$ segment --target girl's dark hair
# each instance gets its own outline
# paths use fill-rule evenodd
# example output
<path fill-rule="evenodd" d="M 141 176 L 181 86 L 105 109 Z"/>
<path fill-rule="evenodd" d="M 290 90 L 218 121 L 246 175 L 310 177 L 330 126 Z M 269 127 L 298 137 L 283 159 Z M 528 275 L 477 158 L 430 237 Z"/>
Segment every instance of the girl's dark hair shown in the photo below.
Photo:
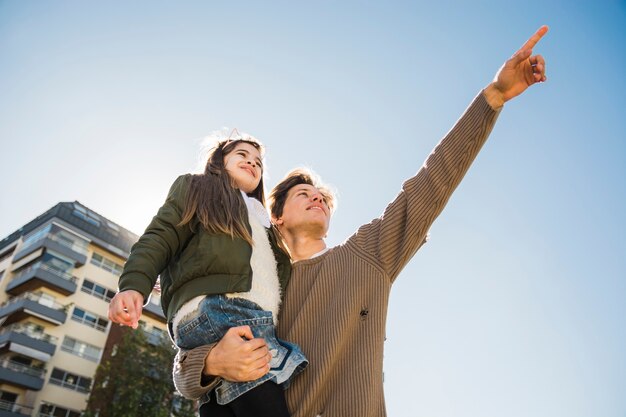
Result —
<path fill-rule="evenodd" d="M 203 174 L 193 175 L 187 196 L 180 226 L 191 223 L 195 216 L 204 229 L 211 233 L 223 233 L 234 237 L 242 238 L 252 245 L 252 238 L 249 226 L 247 208 L 239 190 L 229 176 L 224 165 L 224 157 L 234 150 L 239 143 L 248 143 L 263 153 L 263 145 L 248 135 L 245 139 L 227 140 L 221 141 L 209 151 L 206 165 Z M 257 199 L 265 206 L 263 175 L 256 189 L 247 195 Z"/>

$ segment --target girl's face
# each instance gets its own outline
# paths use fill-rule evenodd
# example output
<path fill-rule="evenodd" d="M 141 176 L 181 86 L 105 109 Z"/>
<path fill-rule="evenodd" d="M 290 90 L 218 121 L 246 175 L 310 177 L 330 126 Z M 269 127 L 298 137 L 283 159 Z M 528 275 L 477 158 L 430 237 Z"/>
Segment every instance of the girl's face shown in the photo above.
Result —
<path fill-rule="evenodd" d="M 225 170 L 238 188 L 247 194 L 253 192 L 258 186 L 262 176 L 262 165 L 261 156 L 259 150 L 249 143 L 243 142 L 239 142 L 231 152 L 224 156 L 224 162 Z"/>

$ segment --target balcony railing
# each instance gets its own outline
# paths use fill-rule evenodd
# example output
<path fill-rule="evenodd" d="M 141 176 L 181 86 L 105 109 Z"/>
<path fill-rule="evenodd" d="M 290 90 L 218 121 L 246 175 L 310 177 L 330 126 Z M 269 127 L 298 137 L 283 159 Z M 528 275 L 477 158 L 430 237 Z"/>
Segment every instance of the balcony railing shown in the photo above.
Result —
<path fill-rule="evenodd" d="M 75 241 L 70 240 L 61 238 L 55 234 L 46 231 L 46 233 L 36 234 L 29 237 L 25 242 L 25 243 L 19 251 L 23 251 L 37 244 L 45 239 L 49 239 L 76 252 L 85 256 L 87 256 L 88 252 L 88 243 L 79 243 Z"/>
<path fill-rule="evenodd" d="M 18 416 L 22 416 L 27 417 L 31 416 L 34 409 L 35 408 L 31 407 L 4 400 L 0 400 L 0 416 L 8 415 L 17 417 Z M 8 413 L 2 413 L 4 412 L 10 412 Z"/>
<path fill-rule="evenodd" d="M 47 321 L 52 324 L 60 325 L 66 322 L 68 306 L 64 306 L 58 303 L 51 297 L 39 292 L 35 293 L 26 291 L 9 299 L 0 305 L 0 319 L 5 326 L 15 323 L 19 323 L 29 317 L 34 316 Z"/>
<path fill-rule="evenodd" d="M 35 291 L 42 287 L 46 287 L 65 295 L 69 295 L 75 293 L 78 286 L 77 283 L 78 279 L 64 269 L 60 268 L 50 261 L 39 261 L 18 271 L 16 275 L 7 285 L 5 291 L 10 294 L 15 295 L 25 292 L 30 292 Z"/>
<path fill-rule="evenodd" d="M 0 335 L 7 333 L 12 332 L 23 334 L 31 338 L 52 344 L 56 345 L 58 341 L 57 337 L 41 332 L 35 330 L 30 326 L 18 323 L 15 323 L 1 329 L 0 331 Z"/>
<path fill-rule="evenodd" d="M 13 297 L 1 304 L 0 303 L 0 308 L 4 307 L 15 302 L 23 299 L 26 300 L 30 300 L 49 308 L 60 311 L 66 311 L 66 306 L 56 302 L 44 297 L 43 294 L 39 294 L 27 292 L 17 296 Z"/>
<path fill-rule="evenodd" d="M 71 346 L 62 345 L 61 350 L 63 351 L 90 361 L 98 363 L 101 356 L 101 352 L 95 353 L 89 353 Z"/>
<path fill-rule="evenodd" d="M 44 248 L 47 250 L 54 251 L 67 258 L 73 260 L 76 266 L 84 265 L 87 260 L 88 252 L 88 242 L 78 237 L 73 237 L 67 232 L 52 229 L 49 227 L 41 230 L 24 240 L 21 247 L 17 251 L 12 260 L 16 262 L 35 252 Z"/>
<path fill-rule="evenodd" d="M 60 379 L 54 378 L 51 377 L 49 381 L 51 384 L 58 385 L 64 388 L 76 391 L 82 393 L 87 393 L 89 392 L 89 388 L 83 387 L 72 382 L 68 382 Z"/>
<path fill-rule="evenodd" d="M 27 365 L 7 359 L 3 359 L 5 360 L 0 361 L 0 367 L 19 373 L 43 379 L 46 371 L 44 368 L 39 368 Z"/>
<path fill-rule="evenodd" d="M 20 271 L 20 273 L 14 277 L 12 281 L 18 279 L 35 270 L 43 270 L 49 272 L 55 276 L 76 284 L 77 278 L 73 276 L 69 273 L 65 271 L 59 269 L 55 267 L 51 264 L 47 262 L 42 262 L 40 261 Z"/>

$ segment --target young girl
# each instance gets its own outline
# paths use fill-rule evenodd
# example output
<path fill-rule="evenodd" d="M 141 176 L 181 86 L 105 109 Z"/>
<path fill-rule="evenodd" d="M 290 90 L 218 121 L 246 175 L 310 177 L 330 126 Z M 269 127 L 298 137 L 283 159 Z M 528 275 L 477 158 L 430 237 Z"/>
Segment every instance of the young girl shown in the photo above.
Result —
<path fill-rule="evenodd" d="M 289 416 L 281 385 L 289 382 L 290 378 L 303 370 L 308 363 L 298 346 L 275 338 L 275 326 L 281 294 L 290 276 L 290 260 L 279 247 L 270 227 L 269 217 L 264 205 L 262 145 L 251 136 L 238 134 L 220 142 L 210 151 L 203 175 L 182 175 L 173 184 L 165 202 L 132 250 L 119 281 L 119 292 L 110 303 L 109 316 L 112 321 L 136 327 L 143 306 L 160 274 L 162 305 L 172 337 L 179 348 L 189 349 L 205 344 L 218 342 L 230 327 L 249 325 L 255 337 L 264 338 L 272 356 L 269 373 L 255 381 L 242 383 L 222 381 L 215 391 L 200 401 L 211 401 L 215 416 Z"/>

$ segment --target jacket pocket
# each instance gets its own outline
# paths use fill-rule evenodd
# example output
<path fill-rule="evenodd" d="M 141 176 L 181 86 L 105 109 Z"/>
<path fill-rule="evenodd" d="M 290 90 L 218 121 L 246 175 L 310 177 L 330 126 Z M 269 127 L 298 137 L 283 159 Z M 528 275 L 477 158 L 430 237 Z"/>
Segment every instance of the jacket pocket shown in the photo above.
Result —
<path fill-rule="evenodd" d="M 222 336 L 215 325 L 211 321 L 209 316 L 205 311 L 196 317 L 190 320 L 179 323 L 177 328 L 176 343 L 179 348 L 187 349 L 191 349 L 199 346 L 216 342 L 220 340 Z"/>

